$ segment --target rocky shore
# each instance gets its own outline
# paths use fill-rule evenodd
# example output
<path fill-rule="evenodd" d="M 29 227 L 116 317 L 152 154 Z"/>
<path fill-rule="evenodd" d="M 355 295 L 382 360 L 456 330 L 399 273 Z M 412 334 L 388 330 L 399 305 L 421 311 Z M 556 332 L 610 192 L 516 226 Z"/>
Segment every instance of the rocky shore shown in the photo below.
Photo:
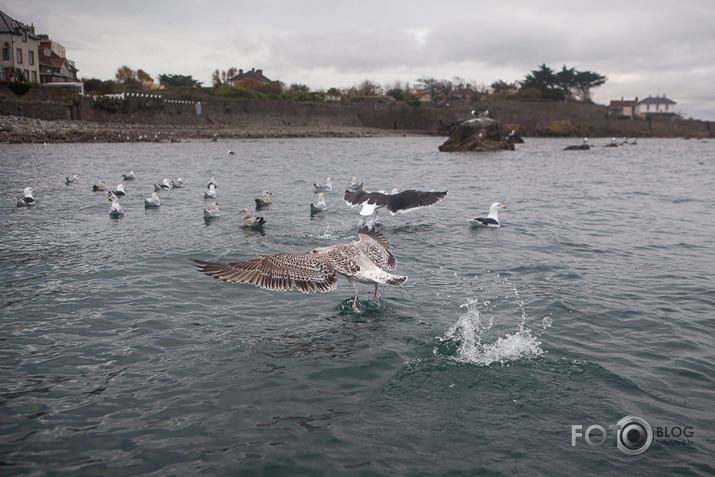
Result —
<path fill-rule="evenodd" d="M 336 126 L 332 127 L 288 126 L 276 127 L 258 126 L 247 128 L 212 126 L 165 126 L 96 122 L 72 120 L 55 120 L 51 121 L 17 116 L 0 116 L 0 144 L 107 142 L 176 142 L 193 139 L 213 139 L 230 138 L 234 139 L 251 138 L 350 137 L 379 137 L 416 134 L 411 132 L 369 128 Z"/>

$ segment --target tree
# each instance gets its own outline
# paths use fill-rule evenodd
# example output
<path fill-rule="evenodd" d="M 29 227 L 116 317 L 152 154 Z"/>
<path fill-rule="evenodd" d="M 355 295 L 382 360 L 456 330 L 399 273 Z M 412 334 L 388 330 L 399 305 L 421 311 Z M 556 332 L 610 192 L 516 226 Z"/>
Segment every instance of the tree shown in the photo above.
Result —
<path fill-rule="evenodd" d="M 116 82 L 126 84 L 133 81 L 135 82 L 138 81 L 137 76 L 137 72 L 132 69 L 126 65 L 122 65 L 124 66 L 119 67 L 115 74 Z"/>
<path fill-rule="evenodd" d="M 227 70 L 219 71 L 217 68 L 212 74 L 212 83 L 214 87 L 218 87 L 222 84 L 227 84 L 229 80 L 237 74 L 238 70 L 232 66 Z"/>
<path fill-rule="evenodd" d="M 527 90 L 538 90 L 541 94 L 541 100 L 554 100 L 565 101 L 575 98 L 583 102 L 590 101 L 590 90 L 605 83 L 606 77 L 590 71 L 579 72 L 573 68 L 568 68 L 564 65 L 559 73 L 555 73 L 543 63 L 538 70 L 534 70 L 520 82 L 520 93 Z M 528 94 L 533 98 L 533 91 Z"/>
<path fill-rule="evenodd" d="M 365 96 L 377 96 L 380 89 L 379 85 L 369 80 L 364 80 L 358 87 L 357 91 L 358 95 Z"/>
<path fill-rule="evenodd" d="M 152 77 L 142 69 L 139 69 L 136 74 L 137 75 L 137 79 L 143 83 L 153 83 L 154 81 Z"/>
<path fill-rule="evenodd" d="M 416 80 L 419 82 L 417 83 L 419 91 L 429 95 L 431 100 L 434 101 L 438 100 L 438 94 L 440 89 L 439 80 L 433 78 L 426 77 Z"/>
<path fill-rule="evenodd" d="M 541 91 L 543 100 L 565 100 L 565 95 L 559 84 L 556 74 L 548 67 L 543 63 L 538 70 L 532 70 L 530 74 L 526 75 L 525 79 L 520 82 L 520 89 L 535 89 Z"/>
<path fill-rule="evenodd" d="M 582 102 L 591 102 L 591 89 L 605 84 L 607 78 L 594 72 L 588 71 L 581 72 L 577 72 L 574 83 L 575 94 Z"/>
<path fill-rule="evenodd" d="M 220 86 L 223 82 L 221 78 L 220 72 L 217 68 L 212 74 L 212 84 L 215 88 Z"/>
<path fill-rule="evenodd" d="M 189 75 L 160 74 L 158 77 L 160 84 L 165 86 L 188 87 L 199 87 L 202 83 L 194 79 Z"/>

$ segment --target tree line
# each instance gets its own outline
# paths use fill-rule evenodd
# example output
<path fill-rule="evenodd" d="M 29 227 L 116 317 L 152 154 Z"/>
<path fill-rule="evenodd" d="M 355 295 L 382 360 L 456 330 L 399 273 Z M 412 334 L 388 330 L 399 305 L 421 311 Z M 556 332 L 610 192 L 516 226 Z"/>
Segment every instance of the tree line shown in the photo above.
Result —
<path fill-rule="evenodd" d="M 124 91 L 158 89 L 156 88 L 185 90 L 199 88 L 221 96 L 297 100 L 308 100 L 323 99 L 327 96 L 350 98 L 355 100 L 388 96 L 400 101 L 419 104 L 421 97 L 426 96 L 437 103 L 455 100 L 480 101 L 488 99 L 509 99 L 534 101 L 590 102 L 592 89 L 604 84 L 608 78 L 595 72 L 578 70 L 564 66 L 558 72 L 543 64 L 519 81 L 509 82 L 498 80 L 489 85 L 478 83 L 455 77 L 450 80 L 427 77 L 417 79 L 415 83 L 397 81 L 383 85 L 367 80 L 347 88 L 331 88 L 326 91 L 311 91 L 308 86 L 301 84 L 286 85 L 279 81 L 263 83 L 250 79 L 243 79 L 234 86 L 227 83 L 239 72 L 234 66 L 224 70 L 216 69 L 212 75 L 212 86 L 208 89 L 190 75 L 161 74 L 155 79 L 142 69 L 136 70 L 124 65 L 117 69 L 114 80 L 85 79 L 85 93 L 107 94 Z"/>

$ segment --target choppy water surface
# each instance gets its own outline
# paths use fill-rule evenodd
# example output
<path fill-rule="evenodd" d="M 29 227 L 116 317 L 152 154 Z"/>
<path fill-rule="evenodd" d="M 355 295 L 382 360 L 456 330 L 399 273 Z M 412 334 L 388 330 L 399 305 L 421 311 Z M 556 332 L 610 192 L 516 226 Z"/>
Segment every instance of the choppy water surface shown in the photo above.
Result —
<path fill-rule="evenodd" d="M 223 475 L 250 474 L 283 475 L 528 474 L 569 475 L 578 472 L 706 475 L 714 473 L 715 332 L 715 141 L 641 139 L 638 145 L 565 152 L 569 140 L 531 139 L 514 151 L 491 154 L 444 154 L 436 151 L 443 138 L 383 138 L 379 139 L 309 139 L 137 144 L 0 146 L 1 305 L 0 338 L 0 464 L 5 475 Z M 304 295 L 228 284 L 200 275 L 187 259 L 235 261 L 277 251 L 301 251 L 354 239 L 358 217 L 337 192 L 325 194 L 329 212 L 311 218 L 312 184 L 333 176 L 339 192 L 354 174 L 370 189 L 448 189 L 444 202 L 402 217 L 381 213 L 381 230 L 394 247 L 399 273 L 410 277 L 403 286 L 382 288 L 383 305 L 372 303 L 370 287 L 361 286 L 361 315 L 350 310 L 351 287 L 343 278 L 333 293 Z M 592 447 L 581 437 L 572 445 L 572 425 L 612 425 L 628 414 L 645 418 L 657 433 L 689 428 L 690 438 L 657 440 L 645 453 L 632 457 L 617 449 L 611 432 L 603 447 Z M 114 187 L 131 168 L 138 173 L 121 202 L 127 215 L 110 220 L 106 194 L 91 192 L 91 185 L 101 178 Z M 265 188 L 273 192 L 273 205 L 260 213 L 268 221 L 263 233 L 241 230 L 238 214 Z M 466 219 L 484 215 L 494 200 L 508 205 L 501 230 L 472 229 Z M 216 175 L 223 217 L 208 224 L 203 219 L 205 183 Z M 181 176 L 187 187 L 162 193 L 159 210 L 143 209 L 155 182 Z M 26 185 L 36 188 L 36 208 L 16 208 L 15 199 Z M 81 183 L 66 187 L 65 175 L 81 174 Z"/>

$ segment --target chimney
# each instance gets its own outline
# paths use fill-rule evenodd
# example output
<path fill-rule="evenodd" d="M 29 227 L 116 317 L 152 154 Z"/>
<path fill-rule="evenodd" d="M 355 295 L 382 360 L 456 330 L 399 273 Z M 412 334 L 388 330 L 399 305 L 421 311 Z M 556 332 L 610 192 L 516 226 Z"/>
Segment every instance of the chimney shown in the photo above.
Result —
<path fill-rule="evenodd" d="M 243 70 L 241 69 L 239 69 L 239 75 L 243 75 Z"/>
<path fill-rule="evenodd" d="M 258 69 L 257 71 L 256 69 L 256 73 L 260 75 L 262 75 L 262 69 Z"/>

